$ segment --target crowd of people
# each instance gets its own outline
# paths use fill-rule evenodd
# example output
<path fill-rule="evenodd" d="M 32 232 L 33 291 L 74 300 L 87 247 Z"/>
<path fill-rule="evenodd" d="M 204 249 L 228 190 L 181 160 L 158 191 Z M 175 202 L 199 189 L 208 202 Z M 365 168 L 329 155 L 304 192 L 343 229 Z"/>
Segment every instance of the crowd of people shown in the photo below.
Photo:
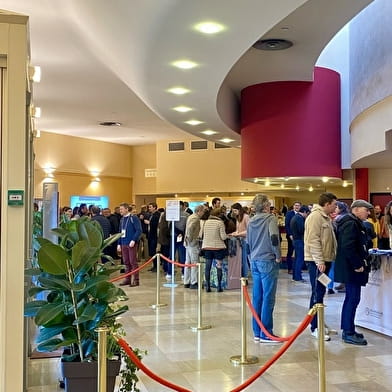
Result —
<path fill-rule="evenodd" d="M 219 293 L 226 289 L 225 275 L 247 278 L 250 271 L 253 282 L 253 306 L 269 334 L 265 334 L 254 318 L 252 322 L 255 342 L 273 343 L 273 315 L 279 272 L 282 259 L 280 226 L 284 225 L 287 242 L 287 253 L 285 257 L 288 270 L 295 284 L 307 283 L 302 276 L 303 270 L 308 269 L 311 291 L 309 307 L 323 302 L 325 294 L 334 294 L 336 290 L 345 293 L 341 316 L 342 338 L 344 342 L 357 345 L 367 345 L 367 340 L 355 330 L 354 320 L 357 307 L 360 301 L 361 287 L 367 284 L 369 268 L 367 261 L 369 248 L 392 249 L 392 200 L 385 208 L 384 214 L 379 204 L 374 206 L 365 200 L 355 200 L 350 207 L 331 193 L 320 194 L 318 203 L 304 205 L 297 200 L 290 209 L 285 205 L 280 212 L 271 204 L 267 195 L 260 194 L 256 195 L 250 208 L 235 202 L 229 210 L 217 196 L 210 205 L 206 203 L 197 205 L 193 212 L 187 202 L 180 201 L 179 221 L 171 222 L 166 220 L 166 212 L 154 202 L 142 206 L 139 212 L 134 204 L 123 203 L 112 212 L 108 207 L 101 210 L 98 206 L 82 204 L 76 208 L 64 207 L 61 211 L 61 223 L 88 216 L 101 226 L 104 239 L 114 234 L 121 233 L 118 243 L 106 248 L 106 254 L 114 259 L 121 257 L 126 273 L 138 269 L 138 261 L 146 261 L 157 253 L 176 260 L 184 265 L 198 263 L 201 257 L 205 259 L 204 282 L 198 282 L 197 267 L 182 268 L 182 277 L 184 288 L 197 289 L 199 284 L 204 284 L 205 291 L 209 293 L 214 286 Z M 139 286 L 139 273 L 127 277 L 121 284 L 132 287 Z M 172 280 L 172 265 L 163 259 L 161 263 L 167 280 Z M 317 316 L 311 321 L 311 335 L 318 338 Z M 161 267 L 154 258 L 150 272 L 155 272 Z M 331 340 L 326 326 L 324 336 L 326 341 Z M 224 262 L 227 258 L 229 271 L 225 274 Z M 217 279 L 213 285 L 212 270 Z M 334 287 L 334 281 L 340 285 Z"/>

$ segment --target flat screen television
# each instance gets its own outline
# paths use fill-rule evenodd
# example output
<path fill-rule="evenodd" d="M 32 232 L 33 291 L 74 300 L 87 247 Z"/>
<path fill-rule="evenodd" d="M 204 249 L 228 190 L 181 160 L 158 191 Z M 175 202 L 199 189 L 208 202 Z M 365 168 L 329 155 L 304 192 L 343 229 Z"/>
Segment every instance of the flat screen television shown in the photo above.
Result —
<path fill-rule="evenodd" d="M 87 208 L 90 205 L 95 205 L 102 209 L 103 208 L 108 208 L 109 206 L 109 197 L 107 196 L 88 196 L 76 195 L 72 195 L 70 198 L 70 206 L 73 210 L 74 207 L 78 207 L 83 203 L 87 204 Z"/>

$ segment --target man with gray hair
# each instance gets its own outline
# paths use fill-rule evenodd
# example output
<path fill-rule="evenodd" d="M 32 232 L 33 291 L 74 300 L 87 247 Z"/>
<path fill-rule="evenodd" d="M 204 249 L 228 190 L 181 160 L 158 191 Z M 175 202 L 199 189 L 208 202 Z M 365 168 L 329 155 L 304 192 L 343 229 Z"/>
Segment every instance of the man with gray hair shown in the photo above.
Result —
<path fill-rule="evenodd" d="M 185 264 L 194 264 L 199 262 L 199 256 L 200 248 L 199 244 L 200 224 L 200 219 L 203 215 L 206 209 L 205 205 L 198 205 L 195 209 L 194 213 L 188 217 L 186 224 L 185 233 L 184 243 L 186 250 L 186 257 Z M 197 289 L 198 287 L 198 283 L 197 268 L 193 267 L 185 267 L 184 270 L 184 288 Z"/>
<path fill-rule="evenodd" d="M 249 248 L 250 255 L 251 271 L 253 279 L 253 306 L 265 328 L 273 336 L 273 315 L 281 255 L 278 224 L 273 214 L 270 213 L 270 203 L 267 195 L 261 194 L 257 194 L 253 200 L 253 204 L 256 213 L 250 220 L 247 229 L 247 241 Z M 263 332 L 255 319 L 253 317 L 252 324 L 254 335 L 254 341 L 264 343 L 279 343 L 272 339 Z"/>

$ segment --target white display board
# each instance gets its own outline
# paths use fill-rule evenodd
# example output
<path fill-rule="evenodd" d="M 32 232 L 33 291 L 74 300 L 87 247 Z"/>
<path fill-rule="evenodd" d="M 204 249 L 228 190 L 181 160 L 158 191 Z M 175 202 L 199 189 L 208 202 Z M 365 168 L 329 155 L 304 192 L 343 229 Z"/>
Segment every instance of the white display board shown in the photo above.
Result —
<path fill-rule="evenodd" d="M 166 200 L 166 220 L 169 221 L 179 221 L 180 219 L 180 201 L 178 200 Z"/>
<path fill-rule="evenodd" d="M 392 308 L 391 304 L 392 292 L 392 256 L 382 256 L 381 268 L 375 271 L 371 271 L 369 275 L 369 281 L 367 285 L 362 288 L 361 296 L 361 300 L 356 313 L 356 325 L 370 329 L 387 335 L 392 337 Z"/>

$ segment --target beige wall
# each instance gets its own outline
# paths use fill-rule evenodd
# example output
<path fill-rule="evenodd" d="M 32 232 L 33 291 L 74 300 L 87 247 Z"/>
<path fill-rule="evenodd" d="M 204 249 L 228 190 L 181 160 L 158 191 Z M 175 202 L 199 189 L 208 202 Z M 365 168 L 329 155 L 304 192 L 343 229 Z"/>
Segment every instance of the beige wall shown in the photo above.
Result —
<path fill-rule="evenodd" d="M 371 193 L 377 193 L 392 192 L 392 168 L 390 169 L 369 169 L 369 189 Z M 392 161 L 391 164 L 392 166 Z"/>
<path fill-rule="evenodd" d="M 255 191 L 259 189 L 257 185 L 249 182 L 241 181 L 240 165 L 241 159 L 241 150 L 236 148 L 221 149 L 215 150 L 211 142 L 208 143 L 209 147 L 208 151 L 190 151 L 189 145 L 191 140 L 195 140 L 196 138 L 185 140 L 186 148 L 184 152 L 168 152 L 168 141 L 157 142 L 157 193 L 166 194 L 202 192 L 207 194 L 214 192 L 240 192 Z"/>
<path fill-rule="evenodd" d="M 104 195 L 109 197 L 110 206 L 113 207 L 124 201 L 131 202 L 133 198 L 132 193 L 132 147 L 74 137 L 41 132 L 41 137 L 36 139 L 34 144 L 36 157 L 35 164 L 35 190 L 34 194 L 36 198 L 42 198 L 43 181 L 46 176 L 43 168 L 50 166 L 56 169 L 54 173 L 54 180 L 59 184 L 60 206 L 69 205 L 71 195 L 80 195 L 89 196 Z M 99 172 L 100 182 L 93 182 L 91 172 L 94 170 Z"/>

